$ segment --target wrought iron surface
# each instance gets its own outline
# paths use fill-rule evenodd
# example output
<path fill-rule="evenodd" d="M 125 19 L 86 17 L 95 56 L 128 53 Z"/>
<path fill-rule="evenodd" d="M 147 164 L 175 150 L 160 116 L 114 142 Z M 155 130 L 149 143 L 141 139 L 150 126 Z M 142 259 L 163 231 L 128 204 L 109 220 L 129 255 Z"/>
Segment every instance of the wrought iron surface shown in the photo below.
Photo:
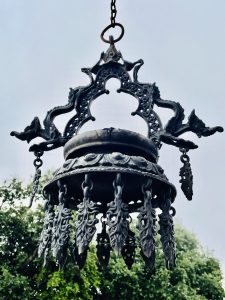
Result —
<path fill-rule="evenodd" d="M 93 183 L 90 178 L 90 174 L 85 174 L 85 179 L 82 185 L 82 187 L 84 195 L 83 201 L 82 203 L 78 205 L 77 219 L 75 225 L 76 245 L 78 250 L 78 254 L 80 255 L 86 251 L 96 231 L 96 226 L 94 226 L 98 223 L 98 219 L 96 217 L 99 212 L 98 209 L 97 204 L 92 201 L 91 200 L 91 192 L 93 185 Z"/>
<path fill-rule="evenodd" d="M 82 125 L 88 121 L 96 119 L 91 115 L 90 106 L 93 101 L 100 96 L 109 92 L 105 87 L 107 81 L 111 78 L 116 78 L 120 81 L 121 85 L 118 92 L 123 92 L 129 94 L 137 99 L 139 103 L 137 110 L 131 115 L 138 115 L 145 120 L 148 126 L 148 136 L 159 148 L 162 142 L 178 147 L 193 149 L 198 147 L 192 142 L 177 137 L 186 132 L 191 131 L 199 136 L 208 136 L 213 134 L 218 131 L 222 132 L 224 128 L 217 126 L 212 128 L 208 127 L 196 116 L 194 110 L 191 114 L 187 123 L 183 123 L 185 115 L 182 106 L 177 102 L 161 99 L 159 91 L 155 84 L 140 83 L 138 80 L 138 72 L 140 68 L 144 63 L 141 59 L 133 63 L 124 60 L 121 53 L 117 51 L 113 43 L 106 53 L 102 53 L 100 59 L 94 67 L 90 68 L 83 68 L 82 71 L 89 76 L 90 80 L 89 85 L 70 89 L 67 105 L 56 107 L 48 111 L 42 127 L 39 118 L 35 117 L 31 124 L 25 128 L 23 132 L 18 132 L 14 131 L 10 134 L 28 143 L 37 137 L 42 137 L 45 141 L 31 146 L 29 151 L 48 151 L 64 145 L 72 136 L 77 134 Z M 154 105 L 173 110 L 175 115 L 168 121 L 167 125 L 163 127 L 159 117 L 154 110 Z M 63 133 L 58 130 L 54 122 L 55 117 L 70 112 L 75 109 L 76 113 L 68 122 Z M 128 73 L 133 70 L 133 77 Z"/>
<path fill-rule="evenodd" d="M 128 220 L 129 216 L 128 211 L 128 205 L 122 201 L 122 195 L 123 185 L 121 177 L 121 174 L 117 173 L 116 178 L 113 183 L 114 189 L 114 193 L 115 197 L 114 201 L 108 203 L 107 220 L 108 225 L 109 227 L 109 231 L 110 243 L 112 247 L 119 256 L 125 244 L 128 234 Z"/>
<path fill-rule="evenodd" d="M 64 265 L 66 261 L 68 244 L 70 236 L 70 226 L 71 214 L 71 210 L 66 207 L 67 203 L 67 189 L 66 185 L 65 185 L 59 181 L 58 180 L 59 192 L 59 201 L 58 210 L 56 213 L 53 224 L 53 231 L 52 242 L 51 246 L 53 257 L 55 257 L 58 264 L 61 269 Z"/>
<path fill-rule="evenodd" d="M 176 261 L 175 252 L 175 245 L 174 232 L 173 217 L 175 214 L 175 209 L 171 207 L 170 194 L 168 194 L 168 193 L 164 195 L 165 197 L 161 207 L 162 211 L 162 212 L 159 216 L 159 222 L 160 228 L 159 232 L 161 236 L 161 240 L 167 268 L 171 269 L 176 266 L 175 265 L 175 259 Z"/>
<path fill-rule="evenodd" d="M 154 256 L 155 248 L 155 239 L 154 239 L 156 232 L 156 224 L 155 226 L 156 219 L 156 215 L 155 210 L 152 206 L 152 181 L 151 179 L 147 179 L 145 183 L 143 184 L 142 189 L 144 197 L 143 205 L 140 210 L 138 217 L 139 222 L 137 226 L 140 232 L 140 242 L 143 255 L 147 257 L 149 259 Z"/>

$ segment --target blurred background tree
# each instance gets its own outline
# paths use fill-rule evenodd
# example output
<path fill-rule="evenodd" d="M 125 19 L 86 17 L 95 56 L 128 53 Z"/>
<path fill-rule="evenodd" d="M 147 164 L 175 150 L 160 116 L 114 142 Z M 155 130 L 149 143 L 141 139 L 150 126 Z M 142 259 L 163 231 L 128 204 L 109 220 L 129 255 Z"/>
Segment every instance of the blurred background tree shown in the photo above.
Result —
<path fill-rule="evenodd" d="M 8 182 L 4 182 L 0 188 L 0 300 L 24 299 L 63 300 L 83 299 L 110 300 L 137 300 L 142 299 L 175 300 L 222 300 L 225 295 L 222 285 L 222 273 L 218 261 L 203 250 L 195 236 L 180 226 L 176 225 L 177 266 L 174 270 L 170 271 L 165 268 L 162 250 L 158 244 L 156 270 L 150 272 L 145 266 L 139 254 L 140 249 L 136 251 L 136 261 L 131 270 L 127 269 L 122 259 L 112 255 L 108 269 L 100 270 L 95 253 L 95 245 L 92 244 L 85 267 L 82 271 L 75 265 L 71 253 L 68 253 L 68 263 L 64 270 L 59 271 L 52 260 L 44 269 L 41 261 L 37 256 L 38 239 L 42 228 L 43 214 L 43 209 L 42 205 L 36 205 L 32 210 L 23 205 L 29 197 L 31 189 L 31 184 L 25 185 L 18 179 L 13 179 Z M 49 179 L 50 174 L 46 174 L 42 179 L 41 186 Z M 38 198 L 42 197 L 39 191 Z"/>

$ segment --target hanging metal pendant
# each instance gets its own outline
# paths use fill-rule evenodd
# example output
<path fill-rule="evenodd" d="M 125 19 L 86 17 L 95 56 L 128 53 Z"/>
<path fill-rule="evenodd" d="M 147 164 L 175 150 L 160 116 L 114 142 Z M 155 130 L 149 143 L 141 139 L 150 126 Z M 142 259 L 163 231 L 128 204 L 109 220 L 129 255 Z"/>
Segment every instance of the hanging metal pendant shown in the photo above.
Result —
<path fill-rule="evenodd" d="M 193 192 L 193 177 L 191 168 L 190 159 L 186 152 L 189 150 L 181 148 L 180 150 L 182 153 L 181 157 L 180 159 L 183 164 L 184 165 L 180 168 L 180 172 L 179 174 L 181 178 L 179 182 L 181 183 L 181 188 L 183 192 L 188 200 L 192 200 Z"/>
<path fill-rule="evenodd" d="M 31 192 L 29 207 L 31 207 L 35 198 L 35 196 L 38 191 L 40 178 L 41 178 L 41 169 L 40 169 L 43 163 L 43 162 L 40 157 L 43 155 L 43 151 L 39 151 L 34 153 L 36 157 L 36 159 L 34 161 L 35 170 L 35 174 L 33 179 L 32 188 L 32 194 Z"/>
<path fill-rule="evenodd" d="M 93 187 L 93 183 L 90 178 L 90 174 L 85 174 L 85 179 L 82 184 L 82 187 L 84 196 L 83 201 L 82 203 L 78 205 L 78 209 L 77 218 L 75 225 L 76 245 L 78 250 L 78 254 L 80 255 L 86 251 L 96 231 L 96 227 L 95 225 L 99 222 L 97 218 L 96 217 L 99 212 L 98 209 L 97 205 L 92 201 L 91 200 L 91 193 L 90 193 Z"/>
<path fill-rule="evenodd" d="M 131 269 L 134 262 L 135 262 L 135 258 L 136 242 L 134 231 L 133 233 L 129 228 L 128 234 L 126 239 L 125 244 L 121 252 L 123 258 L 129 270 L 130 269 Z"/>
<path fill-rule="evenodd" d="M 151 256 L 154 256 L 155 250 L 155 238 L 154 238 L 156 234 L 156 224 L 155 226 L 156 218 L 155 209 L 153 209 L 152 204 L 152 181 L 149 177 L 145 182 L 142 187 L 142 191 L 144 196 L 143 207 L 140 208 L 140 211 L 138 217 L 139 222 L 137 226 L 140 232 L 140 242 L 142 251 L 142 255 L 149 259 L 150 260 Z"/>
<path fill-rule="evenodd" d="M 97 236 L 97 244 L 96 246 L 97 250 L 96 255 L 97 253 L 98 260 L 100 264 L 103 268 L 107 267 L 109 262 L 110 256 L 111 247 L 110 244 L 110 239 L 108 234 L 106 231 L 106 223 L 104 220 L 102 223 L 102 229 L 101 233 L 98 233 Z"/>
<path fill-rule="evenodd" d="M 60 180 L 56 183 L 58 184 L 59 192 L 59 201 L 58 210 L 55 216 L 53 226 L 53 231 L 52 242 L 51 246 L 53 257 L 55 257 L 56 261 L 60 268 L 64 268 L 63 267 L 66 261 L 67 255 L 68 244 L 70 236 L 70 226 L 71 214 L 71 210 L 66 207 L 67 203 L 67 188 L 65 184 L 63 184 Z"/>
<path fill-rule="evenodd" d="M 170 193 L 169 191 L 165 196 L 164 200 L 162 201 L 161 208 L 162 212 L 159 216 L 159 222 L 160 228 L 159 232 L 161 236 L 161 241 L 164 254 L 167 268 L 170 269 L 174 268 L 176 264 L 175 261 L 176 260 L 175 253 L 175 244 L 174 233 L 173 216 L 175 216 L 175 209 L 171 206 Z"/>
<path fill-rule="evenodd" d="M 83 268 L 86 262 L 87 258 L 87 249 L 81 254 L 78 253 L 78 249 L 76 245 L 76 238 L 73 245 L 73 253 L 74 259 L 80 270 Z"/>
<path fill-rule="evenodd" d="M 152 252 L 151 256 L 149 258 L 145 256 L 142 250 L 141 249 L 140 254 L 143 259 L 145 263 L 145 265 L 151 273 L 154 270 L 155 266 L 155 258 L 156 254 L 155 253 L 155 248 Z"/>
<path fill-rule="evenodd" d="M 109 227 L 109 231 L 110 243 L 112 247 L 118 255 L 121 255 L 121 252 L 125 244 L 126 239 L 128 234 L 128 220 L 129 216 L 128 211 L 128 205 L 122 201 L 122 196 L 123 186 L 121 176 L 121 174 L 117 173 L 116 178 L 113 182 L 114 190 L 114 194 L 115 198 L 113 202 L 108 203 L 107 219 L 107 223 Z"/>
<path fill-rule="evenodd" d="M 43 256 L 44 257 L 44 261 L 43 265 L 45 266 L 46 264 L 46 260 L 51 246 L 53 226 L 55 213 L 54 210 L 54 204 L 51 203 L 51 195 L 49 194 L 50 195 L 46 195 L 47 201 L 45 207 L 45 215 L 43 227 L 40 238 L 38 250 L 38 255 L 39 257 Z"/>

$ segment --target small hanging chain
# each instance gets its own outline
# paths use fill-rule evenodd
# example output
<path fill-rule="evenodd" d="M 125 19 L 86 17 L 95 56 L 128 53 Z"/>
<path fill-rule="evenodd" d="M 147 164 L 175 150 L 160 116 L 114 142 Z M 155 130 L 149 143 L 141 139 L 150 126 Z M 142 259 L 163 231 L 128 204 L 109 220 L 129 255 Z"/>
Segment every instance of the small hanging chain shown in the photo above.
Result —
<path fill-rule="evenodd" d="M 34 154 L 36 157 L 33 164 L 34 164 L 36 171 L 35 169 L 35 174 L 33 180 L 32 192 L 31 195 L 30 200 L 29 207 L 31 207 L 34 199 L 39 187 L 39 183 L 41 176 L 41 171 L 40 167 L 42 166 L 43 162 L 40 157 L 43 155 L 43 151 L 38 151 L 40 152 L 34 152 Z"/>
<path fill-rule="evenodd" d="M 112 0 L 111 3 L 111 24 L 113 28 L 115 27 L 116 19 L 117 12 L 116 5 L 116 0 Z"/>
<path fill-rule="evenodd" d="M 124 28 L 122 24 L 116 22 L 117 11 L 116 6 L 116 0 L 111 0 L 111 10 L 110 25 L 109 25 L 102 31 L 101 35 L 101 39 L 106 43 L 113 44 L 117 42 L 122 39 L 122 38 L 124 34 Z M 118 38 L 114 39 L 113 36 L 109 36 L 109 39 L 105 38 L 105 34 L 109 29 L 119 27 L 121 31 L 121 32 Z"/>
<path fill-rule="evenodd" d="M 188 200 L 192 200 L 193 192 L 193 177 L 191 168 L 190 159 L 187 153 L 189 149 L 181 148 L 179 149 L 182 154 L 180 159 L 183 164 L 184 165 L 180 168 L 180 172 L 179 174 L 181 178 L 179 182 L 181 183 L 181 188 L 183 192 Z"/>

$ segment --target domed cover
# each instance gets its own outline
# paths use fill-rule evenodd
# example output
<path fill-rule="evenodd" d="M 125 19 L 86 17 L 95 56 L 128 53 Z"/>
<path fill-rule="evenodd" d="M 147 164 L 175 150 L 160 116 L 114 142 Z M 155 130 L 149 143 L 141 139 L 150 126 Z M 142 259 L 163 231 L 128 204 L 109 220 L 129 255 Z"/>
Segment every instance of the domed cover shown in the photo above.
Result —
<path fill-rule="evenodd" d="M 95 130 L 79 134 L 75 136 L 65 144 L 64 149 L 64 156 L 66 160 L 72 158 L 84 155 L 91 152 L 98 153 L 110 153 L 119 151 L 125 154 L 142 156 L 147 159 L 153 162 L 157 162 L 158 156 L 158 151 L 154 143 L 149 139 L 138 133 L 127 130 L 122 129 L 108 128 L 103 129 Z"/>

